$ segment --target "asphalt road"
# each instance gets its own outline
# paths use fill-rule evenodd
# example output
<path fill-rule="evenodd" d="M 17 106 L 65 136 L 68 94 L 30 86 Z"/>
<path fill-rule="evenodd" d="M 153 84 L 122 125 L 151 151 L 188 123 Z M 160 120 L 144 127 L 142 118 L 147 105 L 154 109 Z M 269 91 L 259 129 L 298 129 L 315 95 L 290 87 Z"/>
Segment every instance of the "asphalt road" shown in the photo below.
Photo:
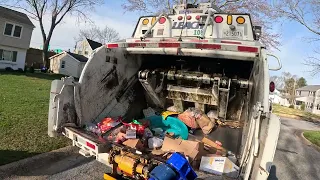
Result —
<path fill-rule="evenodd" d="M 316 125 L 312 123 L 303 121 L 285 119 L 281 119 L 281 130 L 274 162 L 276 169 L 276 175 L 279 180 L 289 180 L 296 179 L 320 180 L 320 152 L 310 146 L 306 145 L 298 134 L 303 130 L 320 130 L 320 125 Z M 107 167 L 96 161 L 90 158 L 86 158 L 78 154 L 75 151 L 66 158 L 59 159 L 58 157 L 48 163 L 44 162 L 38 162 L 17 170 L 13 170 L 9 173 L 0 171 L 0 179 L 50 179 L 54 180 L 67 179 L 102 179 L 103 173 L 108 171 Z M 10 177 L 6 176 L 10 173 Z"/>
<path fill-rule="evenodd" d="M 316 125 L 313 123 L 304 121 L 285 119 L 281 119 L 281 129 L 276 152 L 274 159 L 274 163 L 276 167 L 276 173 L 279 180 L 320 180 L 320 152 L 313 147 L 308 145 L 302 140 L 300 135 L 302 130 L 320 130 L 320 125 Z"/>

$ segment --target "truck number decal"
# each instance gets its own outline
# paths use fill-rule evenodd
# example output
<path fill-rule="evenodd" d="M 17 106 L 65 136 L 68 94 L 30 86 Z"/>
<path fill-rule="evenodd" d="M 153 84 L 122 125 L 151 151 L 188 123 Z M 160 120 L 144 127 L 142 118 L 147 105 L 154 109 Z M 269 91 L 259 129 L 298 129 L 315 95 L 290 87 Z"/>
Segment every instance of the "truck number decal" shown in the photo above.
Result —
<path fill-rule="evenodd" d="M 192 35 L 202 35 L 203 34 L 203 30 L 202 29 L 200 30 L 194 30 L 194 34 Z"/>

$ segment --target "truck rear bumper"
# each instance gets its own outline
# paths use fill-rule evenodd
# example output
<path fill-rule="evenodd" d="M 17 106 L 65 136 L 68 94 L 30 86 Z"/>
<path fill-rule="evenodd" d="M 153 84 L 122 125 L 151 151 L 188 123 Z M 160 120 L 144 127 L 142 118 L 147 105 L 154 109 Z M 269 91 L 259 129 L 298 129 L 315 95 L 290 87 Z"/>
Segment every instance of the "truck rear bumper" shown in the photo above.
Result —
<path fill-rule="evenodd" d="M 87 157 L 91 157 L 91 156 L 95 157 L 98 161 L 110 167 L 112 167 L 108 162 L 109 155 L 109 151 L 111 147 L 111 144 L 98 139 L 100 138 L 99 137 L 84 130 L 79 128 L 69 127 L 65 127 L 64 130 L 63 135 L 72 140 L 73 144 L 73 146 L 76 146 L 80 148 L 79 153 L 84 156 Z"/>

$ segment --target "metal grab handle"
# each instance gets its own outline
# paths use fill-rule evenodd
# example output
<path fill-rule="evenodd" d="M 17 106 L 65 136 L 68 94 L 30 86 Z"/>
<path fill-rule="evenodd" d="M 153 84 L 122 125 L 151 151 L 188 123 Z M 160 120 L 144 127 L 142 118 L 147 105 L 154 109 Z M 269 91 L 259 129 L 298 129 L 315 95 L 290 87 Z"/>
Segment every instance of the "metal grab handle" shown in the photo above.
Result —
<path fill-rule="evenodd" d="M 269 68 L 269 70 L 276 71 L 280 70 L 282 68 L 282 64 L 280 58 L 279 59 L 276 55 L 272 54 L 267 54 L 267 56 L 271 56 L 277 59 L 279 67 L 277 68 Z"/>

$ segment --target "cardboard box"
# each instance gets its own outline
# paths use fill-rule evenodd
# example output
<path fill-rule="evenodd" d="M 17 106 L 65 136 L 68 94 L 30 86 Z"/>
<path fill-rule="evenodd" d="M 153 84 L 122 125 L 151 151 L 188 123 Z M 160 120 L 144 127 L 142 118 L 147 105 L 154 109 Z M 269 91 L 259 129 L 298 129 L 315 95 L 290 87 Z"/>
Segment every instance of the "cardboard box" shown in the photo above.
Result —
<path fill-rule="evenodd" d="M 232 178 L 237 178 L 239 173 L 239 167 L 226 157 L 223 157 L 215 155 L 211 155 L 209 156 L 204 156 L 201 158 L 200 169 L 202 171 L 208 172 L 217 175 L 225 175 Z"/>
<path fill-rule="evenodd" d="M 173 139 L 169 137 L 166 136 L 163 142 L 162 148 L 161 149 L 162 151 L 171 152 L 179 152 L 190 157 L 191 162 L 196 160 L 200 160 L 202 155 L 205 153 L 204 148 L 204 144 L 201 142 L 191 141 L 179 139 Z"/>
<path fill-rule="evenodd" d="M 138 139 L 129 139 L 125 141 L 124 140 L 123 145 L 125 145 L 132 148 L 139 150 L 143 149 L 143 145 L 141 141 Z"/>
<path fill-rule="evenodd" d="M 226 156 L 227 152 L 227 150 L 221 146 L 220 146 L 216 143 L 209 139 L 205 137 L 202 140 L 203 143 L 210 148 L 214 148 L 216 151 L 218 153 L 223 156 Z M 215 151 L 213 150 L 207 149 L 212 153 L 216 153 L 212 151 Z"/>

